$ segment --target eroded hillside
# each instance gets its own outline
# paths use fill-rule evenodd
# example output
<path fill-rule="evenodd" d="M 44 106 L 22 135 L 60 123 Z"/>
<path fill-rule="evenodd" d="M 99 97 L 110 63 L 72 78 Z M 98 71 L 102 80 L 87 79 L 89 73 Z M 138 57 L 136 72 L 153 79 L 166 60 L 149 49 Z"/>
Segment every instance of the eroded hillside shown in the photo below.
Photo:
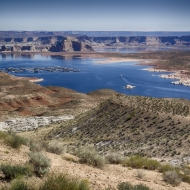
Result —
<path fill-rule="evenodd" d="M 53 139 L 59 137 L 66 141 L 71 141 L 70 147 L 91 144 L 95 145 L 98 148 L 99 152 L 103 154 L 107 152 L 117 152 L 125 155 L 138 154 L 159 158 L 159 159 L 179 163 L 189 160 L 190 126 L 190 108 L 189 101 L 185 100 L 162 99 L 134 96 L 127 96 L 116 93 L 111 99 L 102 102 L 99 106 L 77 118 L 75 121 L 70 121 L 66 124 L 62 124 L 57 130 L 53 130 L 49 135 L 44 138 L 49 139 Z M 101 97 L 100 91 L 91 93 L 91 96 L 96 96 L 95 93 Z"/>

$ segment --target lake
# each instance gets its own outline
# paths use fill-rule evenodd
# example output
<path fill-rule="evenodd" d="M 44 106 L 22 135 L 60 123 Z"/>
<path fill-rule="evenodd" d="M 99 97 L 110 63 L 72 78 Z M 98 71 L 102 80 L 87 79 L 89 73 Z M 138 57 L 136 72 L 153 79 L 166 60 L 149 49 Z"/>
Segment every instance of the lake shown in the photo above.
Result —
<path fill-rule="evenodd" d="M 163 73 L 152 73 L 141 69 L 148 67 L 144 66 L 135 65 L 139 62 L 127 62 L 107 64 L 101 64 L 97 63 L 104 59 L 100 59 L 73 57 L 54 56 L 34 55 L 6 55 L 0 54 L 0 69 L 3 69 L 7 67 L 20 68 L 49 67 L 53 67 L 57 66 L 77 69 L 82 72 L 51 72 L 41 71 L 37 73 L 31 72 L 26 71 L 21 73 L 9 73 L 17 76 L 21 76 L 42 78 L 45 80 L 38 83 L 44 86 L 60 86 L 68 88 L 75 90 L 79 92 L 87 93 L 93 91 L 93 90 L 109 88 L 121 93 L 129 95 L 136 95 L 154 97 L 162 98 L 164 97 L 179 98 L 183 98 L 190 99 L 190 87 L 179 85 L 174 85 L 170 83 L 175 80 L 159 78 L 161 77 L 157 76 Z M 127 89 L 124 87 L 128 84 L 132 85 L 137 87 L 132 89 Z"/>
<path fill-rule="evenodd" d="M 129 47 L 112 47 L 114 46 L 110 47 L 109 46 L 107 47 L 95 47 L 94 50 L 98 52 L 110 52 L 127 53 L 136 53 L 147 52 L 147 51 L 151 52 L 158 51 L 175 50 L 190 50 L 190 47 L 189 46 L 185 47 L 179 47 L 167 46 L 163 47 L 157 46 L 153 47 L 149 46 L 145 47 L 141 47 L 137 46 L 138 47 L 133 46 Z"/>

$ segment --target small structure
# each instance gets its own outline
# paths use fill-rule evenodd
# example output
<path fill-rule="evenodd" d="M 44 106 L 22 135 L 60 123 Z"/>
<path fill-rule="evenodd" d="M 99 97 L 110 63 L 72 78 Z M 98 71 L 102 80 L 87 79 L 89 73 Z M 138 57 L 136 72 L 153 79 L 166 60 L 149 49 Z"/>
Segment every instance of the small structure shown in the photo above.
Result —
<path fill-rule="evenodd" d="M 137 86 L 133 86 L 128 84 L 128 85 L 125 86 L 126 89 L 132 89 L 136 87 Z"/>

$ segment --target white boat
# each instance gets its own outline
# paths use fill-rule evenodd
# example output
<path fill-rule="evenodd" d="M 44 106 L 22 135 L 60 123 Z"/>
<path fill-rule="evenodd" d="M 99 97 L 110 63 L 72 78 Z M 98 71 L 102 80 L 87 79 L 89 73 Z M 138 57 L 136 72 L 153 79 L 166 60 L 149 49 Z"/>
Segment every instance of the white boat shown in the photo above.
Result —
<path fill-rule="evenodd" d="M 137 86 L 133 86 L 128 84 L 128 85 L 125 86 L 126 89 L 132 89 L 136 87 Z"/>

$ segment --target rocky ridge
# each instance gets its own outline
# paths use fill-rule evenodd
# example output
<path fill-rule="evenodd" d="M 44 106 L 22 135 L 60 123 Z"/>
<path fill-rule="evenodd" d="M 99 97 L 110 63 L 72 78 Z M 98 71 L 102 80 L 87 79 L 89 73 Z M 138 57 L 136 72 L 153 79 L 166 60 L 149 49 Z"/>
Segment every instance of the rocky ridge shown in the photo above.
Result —
<path fill-rule="evenodd" d="M 2 41 L 0 42 L 6 43 L 0 47 L 0 52 L 62 52 L 85 51 L 93 51 L 93 48 L 89 45 L 81 41 L 74 37 L 48 37 L 37 38 L 31 37 L 29 38 L 19 38 L 19 40 L 16 38 L 11 38 L 5 39 Z"/>
<path fill-rule="evenodd" d="M 42 45 L 55 45 L 60 42 L 66 40 L 68 41 L 67 44 L 70 41 L 78 41 L 81 43 L 86 43 L 90 45 L 104 45 L 108 46 L 112 45 L 116 45 L 137 46 L 190 46 L 190 35 L 178 36 L 116 36 L 112 37 L 98 36 L 100 37 L 93 36 L 89 37 L 89 36 L 84 35 L 82 36 L 51 36 L 37 37 L 33 36 L 29 37 L 24 37 L 16 38 L 12 37 L 4 38 L 0 38 L 0 44 L 12 44 L 33 45 L 37 46 Z"/>

